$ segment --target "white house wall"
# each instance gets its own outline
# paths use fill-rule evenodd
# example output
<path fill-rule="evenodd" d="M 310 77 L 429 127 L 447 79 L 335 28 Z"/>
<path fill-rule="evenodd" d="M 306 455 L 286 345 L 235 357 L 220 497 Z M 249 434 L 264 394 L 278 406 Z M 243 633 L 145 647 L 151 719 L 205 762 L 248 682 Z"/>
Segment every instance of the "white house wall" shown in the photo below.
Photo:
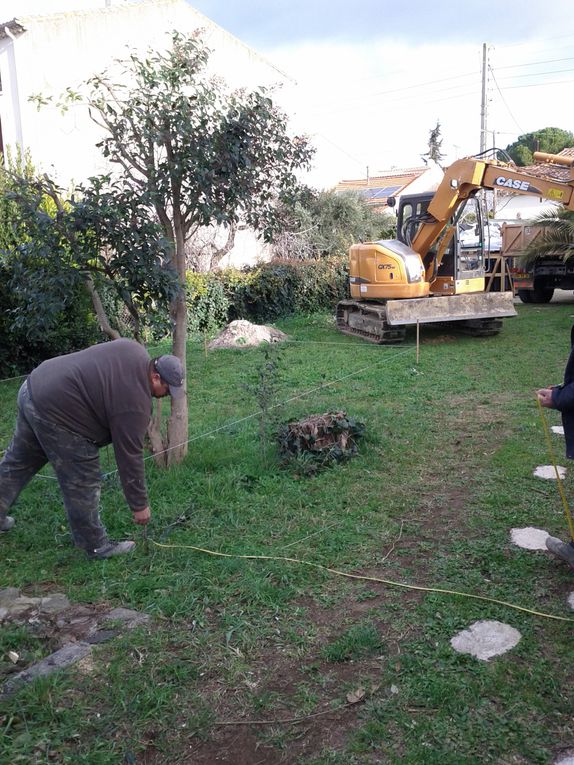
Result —
<path fill-rule="evenodd" d="M 34 164 L 39 170 L 50 173 L 64 189 L 86 179 L 91 175 L 109 171 L 110 167 L 95 145 L 103 135 L 91 118 L 84 103 L 73 104 L 64 115 L 53 103 L 39 109 L 29 98 L 37 94 L 57 100 L 68 87 L 74 90 L 90 76 L 115 66 L 114 59 L 126 58 L 130 50 L 164 49 L 170 44 L 172 30 L 189 33 L 199 28 L 204 29 L 203 38 L 212 52 L 208 69 L 223 78 L 231 88 L 273 87 L 285 81 L 285 76 L 255 52 L 190 6 L 183 0 L 145 0 L 139 2 L 81 11 L 16 19 L 27 30 L 14 38 L 0 39 L 0 70 L 4 91 L 0 98 L 0 116 L 5 150 L 17 146 L 29 150 Z M 226 264 L 241 265 L 269 256 L 252 232 L 242 232 L 236 247 L 226 259 Z"/>
<path fill-rule="evenodd" d="M 428 166 L 423 173 L 408 184 L 404 191 L 408 195 L 435 191 L 438 187 L 444 176 L 444 172 L 437 163 L 430 162 Z"/>
<path fill-rule="evenodd" d="M 522 220 L 526 221 L 535 219 L 541 213 L 557 209 L 561 206 L 556 203 L 543 198 L 523 196 L 521 195 L 507 195 L 497 194 L 494 219 L 500 222 L 512 222 L 518 220 Z"/>
<path fill-rule="evenodd" d="M 35 164 L 52 173 L 65 185 L 106 169 L 105 163 L 95 145 L 100 136 L 99 130 L 90 119 L 85 104 L 75 104 L 64 115 L 53 105 L 38 109 L 29 99 L 36 94 L 57 99 L 69 86 L 74 90 L 90 76 L 112 66 L 114 59 L 125 58 L 129 50 L 161 49 L 168 46 L 173 29 L 187 34 L 198 28 L 205 29 L 204 39 L 212 49 L 211 70 L 221 75 L 232 87 L 270 85 L 285 78 L 253 51 L 181 0 L 157 0 L 93 10 L 17 19 L 27 30 L 13 40 L 4 40 L 0 49 L 3 83 L 5 77 L 11 88 L 3 94 L 2 122 L 5 145 L 18 144 L 30 150 Z"/>

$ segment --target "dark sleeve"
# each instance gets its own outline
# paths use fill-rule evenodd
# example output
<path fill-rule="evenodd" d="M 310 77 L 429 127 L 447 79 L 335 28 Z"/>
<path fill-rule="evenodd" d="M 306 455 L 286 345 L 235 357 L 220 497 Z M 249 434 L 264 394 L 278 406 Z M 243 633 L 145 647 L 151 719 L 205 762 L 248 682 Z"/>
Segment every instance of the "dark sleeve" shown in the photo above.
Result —
<path fill-rule="evenodd" d="M 568 384 L 557 386 L 552 389 L 552 402 L 555 408 L 561 412 L 570 412 L 574 411 L 574 383 L 568 383 Z"/>
<path fill-rule="evenodd" d="M 149 504 L 146 486 L 143 454 L 144 438 L 150 417 L 138 412 L 117 415 L 110 424 L 111 436 L 119 474 L 125 498 L 132 511 L 145 509 Z"/>

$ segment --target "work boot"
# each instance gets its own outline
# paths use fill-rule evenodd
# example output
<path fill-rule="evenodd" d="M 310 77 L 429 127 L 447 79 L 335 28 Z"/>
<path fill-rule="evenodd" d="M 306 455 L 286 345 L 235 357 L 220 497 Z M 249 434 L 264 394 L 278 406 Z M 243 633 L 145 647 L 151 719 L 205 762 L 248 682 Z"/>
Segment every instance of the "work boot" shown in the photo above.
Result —
<path fill-rule="evenodd" d="M 548 536 L 546 540 L 546 546 L 549 551 L 566 562 L 574 570 L 574 542 L 566 543 L 559 539 L 551 536 Z"/>
<path fill-rule="evenodd" d="M 120 541 L 108 540 L 105 544 L 93 550 L 86 550 L 87 556 L 91 559 L 104 559 L 124 554 L 130 553 L 135 548 L 136 544 L 135 542 L 130 540 Z"/>
<path fill-rule="evenodd" d="M 9 516 L 5 516 L 2 518 L 0 518 L 0 532 L 7 532 L 15 525 L 15 521 L 13 517 Z"/>

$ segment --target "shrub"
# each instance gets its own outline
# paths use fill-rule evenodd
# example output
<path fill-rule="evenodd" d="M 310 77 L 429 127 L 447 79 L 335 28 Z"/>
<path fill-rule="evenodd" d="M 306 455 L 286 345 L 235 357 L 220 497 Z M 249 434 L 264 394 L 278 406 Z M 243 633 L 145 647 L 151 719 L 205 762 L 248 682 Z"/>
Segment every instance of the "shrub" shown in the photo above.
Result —
<path fill-rule="evenodd" d="M 188 328 L 190 332 L 208 332 L 227 324 L 230 302 L 223 283 L 217 277 L 215 273 L 206 273 L 188 272 L 186 276 L 187 288 Z"/>
<path fill-rule="evenodd" d="M 311 313 L 324 310 L 332 310 L 338 301 L 348 297 L 348 261 L 346 256 L 307 261 L 274 261 L 242 271 L 231 269 L 207 273 L 187 272 L 188 327 L 191 333 L 214 330 L 235 319 L 245 319 L 258 323 L 275 320 L 293 313 Z"/>
<path fill-rule="evenodd" d="M 33 188 L 33 168 L 28 158 L 18 155 L 14 162 L 8 161 L 8 170 L 0 169 L 0 376 L 5 377 L 29 372 L 36 365 L 47 358 L 77 350 L 98 341 L 101 336 L 91 312 L 91 302 L 83 284 L 82 275 L 77 267 L 65 270 L 49 245 L 43 247 L 31 237 L 21 199 L 26 195 L 37 195 L 37 208 L 44 219 L 55 216 L 56 210 L 53 201 Z"/>
<path fill-rule="evenodd" d="M 13 269 L 11 264 L 5 261 L 0 263 L 0 378 L 26 373 L 47 358 L 75 351 L 103 339 L 91 311 L 91 304 L 88 296 L 83 288 L 75 288 L 71 290 L 57 315 L 52 315 L 42 331 L 38 330 L 42 313 L 39 305 L 36 311 L 28 311 L 28 321 L 14 321 L 14 315 L 23 316 L 18 293 L 12 287 Z"/>

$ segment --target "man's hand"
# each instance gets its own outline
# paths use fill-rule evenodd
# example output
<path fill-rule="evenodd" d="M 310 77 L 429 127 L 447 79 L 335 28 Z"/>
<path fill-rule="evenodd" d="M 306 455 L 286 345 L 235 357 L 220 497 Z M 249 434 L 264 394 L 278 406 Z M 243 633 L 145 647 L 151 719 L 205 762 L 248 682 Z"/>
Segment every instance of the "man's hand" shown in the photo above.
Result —
<path fill-rule="evenodd" d="M 552 401 L 552 388 L 544 388 L 538 390 L 536 395 L 541 405 L 548 408 L 554 408 L 554 405 Z"/>
<path fill-rule="evenodd" d="M 151 512 L 149 506 L 139 511 L 132 511 L 133 519 L 135 524 L 142 525 L 147 525 L 151 518 Z"/>

